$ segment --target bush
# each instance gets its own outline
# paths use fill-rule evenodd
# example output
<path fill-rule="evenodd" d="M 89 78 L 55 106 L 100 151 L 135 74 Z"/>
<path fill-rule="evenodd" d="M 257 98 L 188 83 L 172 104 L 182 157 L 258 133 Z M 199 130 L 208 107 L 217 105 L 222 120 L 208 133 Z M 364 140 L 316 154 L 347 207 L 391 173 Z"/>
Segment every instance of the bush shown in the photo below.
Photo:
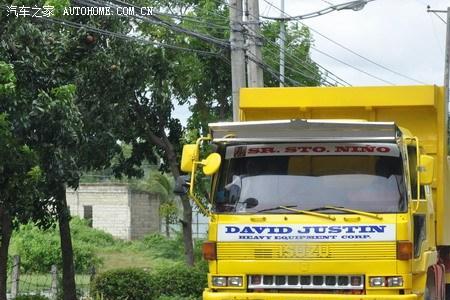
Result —
<path fill-rule="evenodd" d="M 48 298 L 43 296 L 37 295 L 20 295 L 13 299 L 18 300 L 48 300 Z"/>
<path fill-rule="evenodd" d="M 93 281 L 91 288 L 91 293 L 93 297 L 102 296 L 104 300 L 148 300 L 155 299 L 155 295 L 152 283 L 152 279 L 149 273 L 137 268 L 130 268 L 128 269 L 121 269 L 109 271 L 99 275 Z"/>
<path fill-rule="evenodd" d="M 207 285 L 207 269 L 201 266 L 192 267 L 182 264 L 177 264 L 172 266 L 158 269 L 156 272 L 152 273 L 152 281 L 155 290 L 158 295 L 181 297 L 186 297 L 197 298 L 201 296 L 204 289 Z"/>
<path fill-rule="evenodd" d="M 197 297 L 188 297 L 174 296 L 170 296 L 162 295 L 156 300 L 201 300 L 201 298 Z"/>
<path fill-rule="evenodd" d="M 194 300 L 200 298 L 204 289 L 207 284 L 207 272 L 204 266 L 189 267 L 181 263 L 168 267 L 164 267 L 149 273 L 142 270 L 134 268 L 114 270 L 106 272 L 97 276 L 93 281 L 91 294 L 93 297 L 102 296 L 106 300 L 120 300 L 124 299 L 131 300 L 137 299 L 144 300 L 156 299 L 163 300 Z"/>
<path fill-rule="evenodd" d="M 180 261 L 184 261 L 184 250 L 183 237 L 181 233 L 179 233 L 173 238 L 168 238 L 162 235 L 158 234 L 154 234 L 148 235 L 142 239 L 137 247 L 140 250 L 150 250 L 153 257 L 162 258 Z M 201 261 L 202 257 L 201 248 L 203 240 L 194 240 L 194 255 L 195 261 Z"/>
<path fill-rule="evenodd" d="M 21 256 L 21 268 L 23 272 L 29 272 L 48 273 L 54 263 L 61 269 L 62 263 L 61 258 L 60 241 L 59 232 L 55 227 L 45 230 L 41 230 L 32 224 L 28 224 L 20 227 L 18 231 L 14 232 L 12 243 L 12 247 L 16 253 Z M 111 235 L 100 231 L 89 228 L 85 222 L 75 217 L 71 223 L 71 228 L 73 239 L 73 246 L 75 266 L 75 272 L 86 273 L 90 270 L 92 266 L 98 267 L 102 262 L 95 254 L 96 247 L 113 244 L 115 242 Z"/>
<path fill-rule="evenodd" d="M 71 223 L 70 221 L 71 232 L 73 240 L 90 245 L 90 247 L 101 247 L 101 248 L 113 246 L 121 242 L 120 240 L 116 240 L 112 235 L 101 230 L 96 229 L 89 227 L 87 221 L 79 218 L 72 218 Z"/>

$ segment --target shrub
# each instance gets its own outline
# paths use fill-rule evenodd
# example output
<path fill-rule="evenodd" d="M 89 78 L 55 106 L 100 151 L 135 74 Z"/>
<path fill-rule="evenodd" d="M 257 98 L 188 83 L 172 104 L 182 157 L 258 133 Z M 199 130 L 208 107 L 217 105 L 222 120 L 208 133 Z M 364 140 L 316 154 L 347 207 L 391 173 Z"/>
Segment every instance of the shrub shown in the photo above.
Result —
<path fill-rule="evenodd" d="M 102 296 L 106 300 L 132 300 L 136 299 L 143 300 L 157 299 L 162 300 L 194 300 L 200 298 L 204 289 L 207 284 L 207 272 L 204 265 L 193 267 L 193 268 L 180 263 L 172 266 L 159 268 L 151 273 L 135 268 L 112 270 L 99 275 L 94 280 L 92 285 L 91 294 L 93 297 Z"/>
<path fill-rule="evenodd" d="M 60 268 L 62 267 L 59 232 L 55 227 L 45 230 L 41 230 L 32 224 L 22 225 L 14 234 L 12 241 L 12 247 L 21 258 L 21 269 L 25 272 L 31 272 L 48 273 L 54 263 Z M 90 270 L 92 266 L 98 267 L 102 262 L 95 254 L 96 240 L 98 247 L 115 242 L 111 236 L 98 230 L 93 230 L 86 225 L 83 221 L 75 218 L 71 223 L 73 234 L 73 247 L 76 272 L 86 273 Z"/>
<path fill-rule="evenodd" d="M 13 299 L 18 300 L 48 300 L 48 298 L 43 296 L 37 295 L 20 295 Z"/>
<path fill-rule="evenodd" d="M 152 273 L 152 282 L 154 286 L 154 289 L 158 295 L 196 298 L 201 297 L 203 291 L 207 284 L 207 272 L 205 268 L 201 266 L 191 267 L 180 263 L 172 266 L 161 268 Z"/>
<path fill-rule="evenodd" d="M 178 295 L 176 296 L 172 296 L 162 295 L 156 300 L 198 300 L 202 299 L 198 297 L 182 297 Z"/>
<path fill-rule="evenodd" d="M 97 276 L 94 280 L 91 287 L 91 293 L 93 297 L 102 295 L 104 300 L 150 300 L 155 298 L 151 275 L 149 273 L 137 268 L 129 268 L 127 269 L 119 269 L 106 272 Z"/>
<path fill-rule="evenodd" d="M 140 241 L 138 248 L 140 250 L 150 250 L 153 257 L 160 258 L 164 258 L 173 260 L 184 261 L 184 250 L 183 237 L 181 233 L 179 233 L 173 238 L 168 238 L 162 235 L 158 234 L 154 234 L 148 235 Z M 203 240 L 194 240 L 194 253 L 195 261 L 199 261 L 202 259 L 201 248 Z"/>
<path fill-rule="evenodd" d="M 95 229 L 88 226 L 88 221 L 78 218 L 72 218 L 70 223 L 72 238 L 76 241 L 90 245 L 92 247 L 99 247 L 103 248 L 105 247 L 114 246 L 122 241 L 115 239 L 112 235 L 101 230 Z"/>

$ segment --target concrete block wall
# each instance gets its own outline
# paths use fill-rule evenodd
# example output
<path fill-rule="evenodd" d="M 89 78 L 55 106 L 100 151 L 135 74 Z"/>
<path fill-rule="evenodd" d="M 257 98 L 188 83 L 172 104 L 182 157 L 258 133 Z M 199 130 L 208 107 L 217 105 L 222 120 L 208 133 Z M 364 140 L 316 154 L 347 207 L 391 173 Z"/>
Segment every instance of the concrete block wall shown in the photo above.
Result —
<path fill-rule="evenodd" d="M 141 193 L 137 192 L 133 192 L 131 195 L 131 216 L 132 214 L 131 223 L 131 239 L 138 239 L 143 237 L 149 233 L 156 233 L 160 232 L 160 222 L 159 207 L 160 203 L 159 198 L 156 194 Z"/>
<path fill-rule="evenodd" d="M 68 189 L 66 192 L 67 201 L 72 216 L 78 216 L 84 219 L 84 206 L 92 206 L 92 226 L 110 233 L 115 237 L 127 240 L 138 238 L 153 232 L 159 232 L 159 198 L 154 194 L 136 192 L 132 192 L 126 184 L 81 184 L 77 190 Z"/>

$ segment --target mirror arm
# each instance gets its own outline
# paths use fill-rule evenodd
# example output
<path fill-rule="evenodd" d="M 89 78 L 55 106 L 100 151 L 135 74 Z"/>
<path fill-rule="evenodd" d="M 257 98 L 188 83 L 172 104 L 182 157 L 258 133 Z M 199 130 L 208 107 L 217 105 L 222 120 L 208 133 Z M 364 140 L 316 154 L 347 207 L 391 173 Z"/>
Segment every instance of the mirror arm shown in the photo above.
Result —
<path fill-rule="evenodd" d="M 189 194 L 193 200 L 201 210 L 206 216 L 210 216 L 211 214 L 209 210 L 202 204 L 199 198 L 198 199 L 194 192 L 194 179 L 197 168 L 197 165 L 201 165 L 201 162 L 194 162 L 193 165 L 190 181 L 189 192 Z"/>
<path fill-rule="evenodd" d="M 420 172 L 418 168 L 416 169 L 417 185 L 417 195 L 416 204 L 413 210 L 413 213 L 417 212 L 419 208 L 420 202 Z M 419 145 L 419 141 L 418 137 L 415 136 L 410 139 L 416 141 L 416 160 L 417 168 L 420 164 L 420 152 L 419 154 L 420 149 Z"/>
<path fill-rule="evenodd" d="M 197 166 L 202 164 L 202 163 L 198 161 L 194 161 L 193 163 L 193 167 L 191 173 L 190 183 L 189 190 L 189 194 L 193 200 L 204 214 L 207 216 L 211 216 L 211 213 L 201 202 L 199 198 L 195 195 L 194 190 L 194 181 L 195 175 L 197 168 Z M 212 140 L 212 136 L 209 134 L 205 137 L 201 137 L 197 139 L 196 144 L 199 152 L 201 142 L 203 141 L 207 141 Z"/>

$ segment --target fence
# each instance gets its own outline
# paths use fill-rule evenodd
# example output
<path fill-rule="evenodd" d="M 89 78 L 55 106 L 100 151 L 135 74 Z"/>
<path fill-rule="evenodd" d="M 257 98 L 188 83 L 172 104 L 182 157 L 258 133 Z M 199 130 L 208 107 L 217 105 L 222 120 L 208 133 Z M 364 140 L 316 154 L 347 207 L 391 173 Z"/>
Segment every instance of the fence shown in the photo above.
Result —
<path fill-rule="evenodd" d="M 20 272 L 20 256 L 14 256 L 8 280 L 8 289 L 7 293 L 8 299 L 13 299 L 20 295 L 41 295 L 51 299 L 57 299 L 60 288 L 61 280 L 56 265 L 52 266 L 48 273 L 35 273 L 29 274 Z M 77 294 L 82 298 L 89 296 L 91 279 L 95 274 L 95 269 L 92 268 L 91 274 L 76 274 L 75 279 L 77 290 Z"/>

